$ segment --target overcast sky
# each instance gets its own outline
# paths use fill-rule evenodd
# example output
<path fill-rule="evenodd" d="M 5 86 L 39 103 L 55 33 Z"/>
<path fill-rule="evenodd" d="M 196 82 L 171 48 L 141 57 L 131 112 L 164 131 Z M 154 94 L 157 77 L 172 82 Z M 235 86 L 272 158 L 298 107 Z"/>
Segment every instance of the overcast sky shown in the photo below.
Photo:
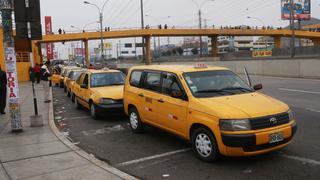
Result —
<path fill-rule="evenodd" d="M 204 4 L 201 9 L 203 13 L 203 18 L 207 20 L 208 26 L 212 26 L 239 25 L 262 26 L 262 24 L 276 26 L 284 26 L 288 24 L 288 21 L 280 20 L 280 0 L 216 0 L 212 1 L 204 0 L 193 0 L 200 4 Z M 92 23 L 85 28 L 88 29 L 97 29 L 99 24 L 93 23 L 98 20 L 98 10 L 93 6 L 84 4 L 82 0 L 41 0 L 41 13 L 44 26 L 44 16 L 52 16 L 53 26 L 53 31 L 56 32 L 60 27 L 66 31 L 77 31 L 69 26 L 76 26 L 82 29 L 86 25 Z M 154 26 L 160 23 L 177 26 L 198 26 L 198 17 L 197 12 L 199 8 L 192 0 L 144 0 L 144 13 L 148 15 L 145 19 L 145 24 L 150 24 L 150 26 Z M 140 14 L 140 0 L 109 0 L 106 5 L 103 12 L 104 18 L 104 27 L 109 26 L 113 29 L 118 28 L 141 27 Z M 311 7 L 312 17 L 320 18 L 320 0 L 312 0 Z M 101 7 L 106 0 L 87 0 Z M 248 20 L 248 16 L 255 17 Z"/>

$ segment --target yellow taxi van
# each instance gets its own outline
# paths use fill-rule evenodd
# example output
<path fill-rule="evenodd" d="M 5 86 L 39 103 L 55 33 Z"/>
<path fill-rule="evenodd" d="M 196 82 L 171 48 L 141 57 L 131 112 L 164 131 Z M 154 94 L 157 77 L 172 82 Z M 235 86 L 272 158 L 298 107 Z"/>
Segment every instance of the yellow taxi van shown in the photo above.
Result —
<path fill-rule="evenodd" d="M 286 104 L 262 93 L 257 91 L 263 88 L 261 84 L 256 85 L 252 88 L 237 75 L 228 69 L 220 67 L 212 67 L 204 65 L 189 66 L 185 65 L 151 65 L 133 67 L 129 70 L 124 89 L 124 108 L 125 112 L 129 117 L 130 126 L 133 132 L 138 133 L 142 132 L 145 124 L 152 125 L 177 135 L 191 142 L 192 148 L 198 158 L 205 161 L 214 161 L 219 155 L 232 156 L 245 156 L 261 154 L 276 150 L 284 147 L 291 143 L 293 137 L 297 129 L 297 125 L 290 109 Z"/>
<path fill-rule="evenodd" d="M 125 76 L 121 71 L 115 70 L 104 69 L 102 70 L 88 70 L 82 73 L 76 81 L 73 87 L 73 91 L 75 106 L 78 110 L 79 108 L 84 107 L 89 110 L 92 117 L 96 119 L 103 113 L 107 113 L 109 114 L 123 112 L 123 89 L 125 80 Z"/>

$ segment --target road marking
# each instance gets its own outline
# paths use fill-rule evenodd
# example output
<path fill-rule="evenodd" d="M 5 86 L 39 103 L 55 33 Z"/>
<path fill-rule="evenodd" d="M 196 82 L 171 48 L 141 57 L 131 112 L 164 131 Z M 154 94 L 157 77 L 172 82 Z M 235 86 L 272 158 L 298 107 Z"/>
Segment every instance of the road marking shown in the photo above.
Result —
<path fill-rule="evenodd" d="M 320 113 L 320 110 L 310 109 L 306 109 L 312 112 L 315 112 Z"/>
<path fill-rule="evenodd" d="M 120 167 L 125 166 L 131 165 L 134 164 L 139 163 L 150 160 L 158 158 L 160 158 L 173 155 L 189 151 L 190 150 L 192 149 L 189 148 L 185 148 L 187 149 L 182 149 L 178 150 L 165 153 L 151 156 L 138 159 L 125 162 L 117 164 L 116 166 Z"/>
<path fill-rule="evenodd" d="M 285 91 L 298 92 L 312 94 L 320 94 L 320 92 L 309 91 L 301 90 L 291 89 L 281 88 L 277 88 L 281 91 Z"/>
<path fill-rule="evenodd" d="M 315 160 L 311 159 L 304 158 L 296 156 L 294 156 L 288 155 L 284 154 L 279 155 L 282 156 L 286 158 L 295 160 L 300 161 L 303 163 L 306 163 L 314 165 L 320 165 L 320 161 Z"/>
<path fill-rule="evenodd" d="M 78 116 L 80 117 L 75 117 L 65 118 L 65 120 L 73 120 L 80 119 L 89 118 L 92 116 Z"/>

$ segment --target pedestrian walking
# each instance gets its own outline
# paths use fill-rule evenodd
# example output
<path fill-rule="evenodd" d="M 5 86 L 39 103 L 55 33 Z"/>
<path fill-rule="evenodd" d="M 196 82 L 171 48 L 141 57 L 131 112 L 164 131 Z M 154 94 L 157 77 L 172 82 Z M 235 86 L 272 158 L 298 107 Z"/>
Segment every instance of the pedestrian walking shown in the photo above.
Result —
<path fill-rule="evenodd" d="M 35 79 L 38 85 L 40 82 L 40 73 L 41 67 L 37 62 L 34 68 L 33 68 Z"/>
<path fill-rule="evenodd" d="M 49 103 L 52 101 L 49 98 L 49 77 L 51 77 L 50 70 L 49 72 L 50 61 L 46 61 L 44 65 L 41 67 L 40 74 L 41 83 L 43 87 L 44 95 L 44 99 L 45 101 L 43 102 L 47 103 Z"/>
<path fill-rule="evenodd" d="M 6 72 L 2 71 L 2 70 L 0 65 L 0 114 L 5 114 L 6 101 L 7 95 L 7 79 Z"/>
<path fill-rule="evenodd" d="M 29 77 L 33 84 L 35 82 L 35 78 L 34 69 L 31 65 L 29 68 Z"/>

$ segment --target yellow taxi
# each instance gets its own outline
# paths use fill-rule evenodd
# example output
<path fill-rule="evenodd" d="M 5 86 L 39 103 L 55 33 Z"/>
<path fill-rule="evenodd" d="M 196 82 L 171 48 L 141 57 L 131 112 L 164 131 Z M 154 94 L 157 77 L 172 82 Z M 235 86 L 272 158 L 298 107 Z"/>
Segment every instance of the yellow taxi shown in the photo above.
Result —
<path fill-rule="evenodd" d="M 175 134 L 191 142 L 194 153 L 202 160 L 207 161 L 214 161 L 219 155 L 234 156 L 244 156 L 261 154 L 279 149 L 288 145 L 291 141 L 297 129 L 297 125 L 287 104 L 256 91 L 262 89 L 262 84 L 256 85 L 252 88 L 238 76 L 228 69 L 220 67 L 211 67 L 204 65 L 191 66 L 179 65 L 151 65 L 149 66 L 138 66 L 130 69 L 125 83 L 124 94 L 124 106 L 125 112 L 129 117 L 130 126 L 133 132 L 138 133 L 142 132 L 145 124 L 155 126 L 167 131 Z"/>
<path fill-rule="evenodd" d="M 80 70 L 83 68 L 79 67 L 71 67 L 67 69 L 66 70 L 64 74 L 63 73 L 63 78 L 62 80 L 63 84 L 64 92 L 67 93 L 67 81 L 70 80 L 70 75 L 72 71 L 76 70 Z"/>
<path fill-rule="evenodd" d="M 53 71 L 51 79 L 52 84 L 56 86 L 59 86 L 60 82 L 60 77 L 61 77 L 57 69 L 53 69 Z"/>
<path fill-rule="evenodd" d="M 71 71 L 77 69 L 81 69 L 80 67 L 72 66 L 65 66 L 64 68 L 63 66 L 62 72 L 60 76 L 60 88 L 64 88 L 66 80 L 68 76 Z M 66 93 L 66 88 L 65 91 Z"/>
<path fill-rule="evenodd" d="M 72 87 L 75 83 L 75 82 L 79 77 L 81 74 L 82 73 L 86 71 L 83 69 L 77 69 L 75 70 L 71 70 L 68 76 L 68 78 L 66 78 L 65 89 L 66 87 L 67 95 L 68 97 L 72 97 L 72 90 L 71 92 Z"/>
<path fill-rule="evenodd" d="M 76 81 L 73 87 L 73 90 L 75 106 L 78 110 L 82 106 L 90 110 L 91 116 L 94 118 L 98 118 L 103 112 L 110 113 L 119 112 L 123 111 L 123 90 L 125 79 L 125 75 L 121 72 L 117 70 L 112 70 L 106 69 L 104 70 L 88 70 L 82 73 Z"/>

